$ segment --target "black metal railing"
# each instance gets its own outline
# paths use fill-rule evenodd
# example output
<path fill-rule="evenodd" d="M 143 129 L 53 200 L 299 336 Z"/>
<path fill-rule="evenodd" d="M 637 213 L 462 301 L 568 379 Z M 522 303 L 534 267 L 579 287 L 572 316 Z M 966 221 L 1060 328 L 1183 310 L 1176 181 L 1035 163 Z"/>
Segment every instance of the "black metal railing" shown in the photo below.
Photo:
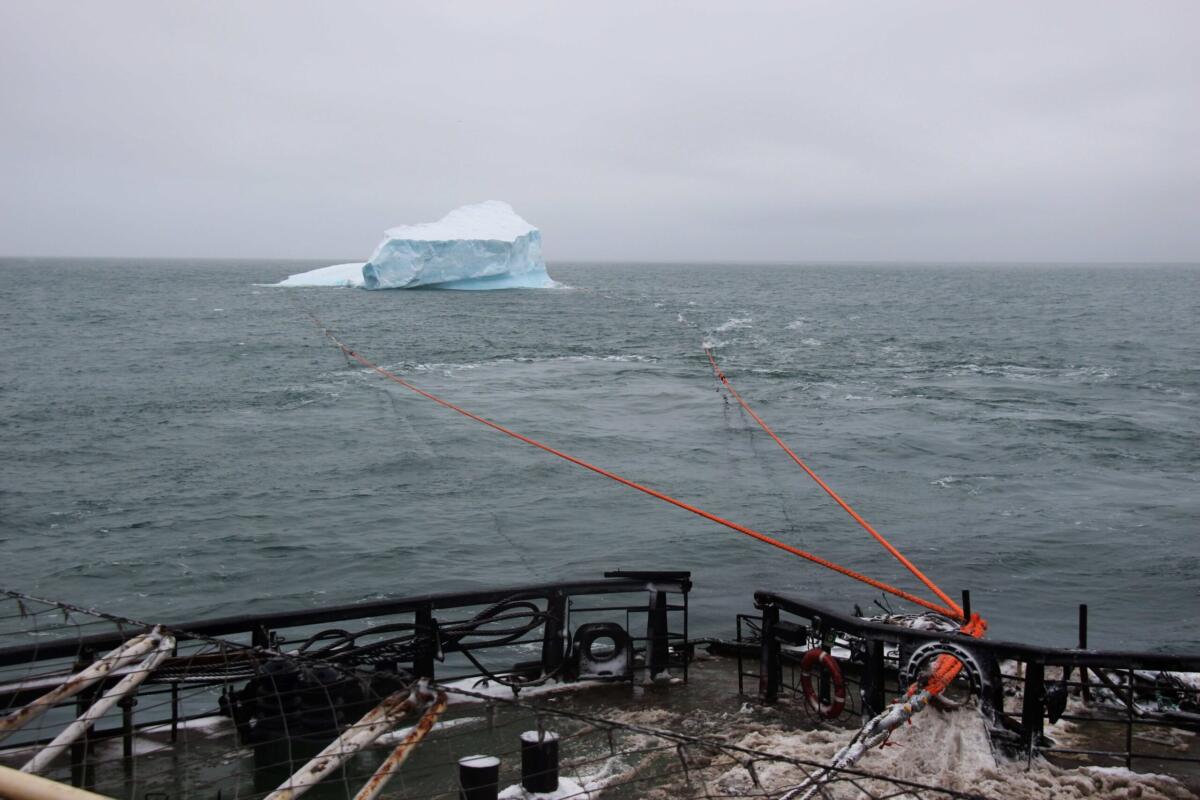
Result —
<path fill-rule="evenodd" d="M 1152 675 L 1200 672 L 1200 654 L 1186 654 L 1086 649 L 1087 606 L 1080 609 L 1080 648 L 1056 648 L 975 638 L 959 633 L 924 630 L 872 621 L 836 612 L 803 599 L 769 591 L 755 592 L 759 618 L 739 616 L 739 640 L 752 641 L 759 657 L 758 696 L 765 703 L 775 702 L 784 688 L 783 663 L 811 647 L 838 648 L 847 672 L 857 677 L 863 715 L 878 713 L 892 697 L 907 688 L 896 681 L 906 662 L 920 648 L 927 653 L 960 651 L 972 657 L 972 668 L 983 674 L 975 677 L 974 689 L 997 724 L 994 735 L 1031 755 L 1036 753 L 1111 759 L 1131 767 L 1136 760 L 1200 763 L 1200 757 L 1136 750 L 1134 729 L 1171 727 L 1200 733 L 1200 712 L 1146 707 L 1138 702 L 1139 680 L 1143 694 L 1153 693 Z M 1063 719 L 1088 727 L 1115 725 L 1125 728 L 1121 749 L 1058 747 L 1044 735 L 1046 719 Z M 1088 700 L 1103 700 L 1087 706 L 1098 713 L 1066 713 L 1067 692 Z M 1172 684 L 1172 692 L 1183 698 L 1181 705 L 1196 708 L 1200 698 L 1195 688 Z M 739 687 L 743 675 L 751 676 L 741 664 L 748 648 L 739 648 Z M 1020 708 L 1006 708 L 1006 700 L 1020 697 Z M 743 640 L 742 629 L 747 624 L 757 635 Z M 1055 677 L 1047 678 L 1047 668 L 1058 671 Z"/>
<path fill-rule="evenodd" d="M 574 658 L 572 632 L 590 620 L 606 620 L 605 625 L 618 626 L 622 619 L 632 650 L 627 670 L 653 676 L 669 670 L 687 677 L 687 597 L 691 588 L 690 573 L 681 571 L 613 571 L 602 579 L 423 595 L 286 612 L 241 615 L 163 625 L 176 638 L 175 651 L 122 708 L 119 719 L 106 719 L 87 735 L 92 741 L 119 735 L 128 741 L 137 729 L 169 722 L 173 734 L 181 722 L 228 711 L 227 699 L 275 655 L 294 654 L 306 644 L 342 638 L 356 647 L 326 650 L 318 659 L 308 650 L 309 660 L 347 664 L 352 656 L 384 673 L 449 681 L 537 676 L 573 681 L 570 659 Z M 89 617 L 84 610 L 25 614 L 26 603 L 19 614 L 10 615 L 16 627 L 4 632 L 0 652 L 0 714 L 28 703 L 140 631 L 118 618 Z M 117 673 L 91 687 L 85 694 L 47 715 L 47 722 L 66 720 L 121 677 Z M 33 745 L 50 740 L 53 724 L 30 729 L 5 744 Z M 488 626 L 507 626 L 512 634 L 489 635 Z M 487 617 L 488 608 L 522 607 Z M 644 614 L 646 623 L 639 631 L 633 627 Z"/>

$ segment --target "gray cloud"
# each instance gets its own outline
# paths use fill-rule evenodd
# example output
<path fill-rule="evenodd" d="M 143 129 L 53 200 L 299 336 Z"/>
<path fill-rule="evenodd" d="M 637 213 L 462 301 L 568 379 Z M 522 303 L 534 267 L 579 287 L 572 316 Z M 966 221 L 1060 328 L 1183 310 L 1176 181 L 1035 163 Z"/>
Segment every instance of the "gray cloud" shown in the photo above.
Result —
<path fill-rule="evenodd" d="M 1200 4 L 1185 2 L 667 4 L 128 3 L 61 3 L 0 5 L 0 254 L 365 257 L 388 225 L 433 219 L 459 204 L 504 198 L 543 230 L 548 258 L 752 260 L 1200 260 Z"/>

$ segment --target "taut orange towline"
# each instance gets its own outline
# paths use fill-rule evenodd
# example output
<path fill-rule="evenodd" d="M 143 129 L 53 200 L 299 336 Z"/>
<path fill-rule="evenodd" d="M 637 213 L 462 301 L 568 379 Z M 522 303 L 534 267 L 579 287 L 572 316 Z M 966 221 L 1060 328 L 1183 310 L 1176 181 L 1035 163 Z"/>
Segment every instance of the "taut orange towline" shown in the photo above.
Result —
<path fill-rule="evenodd" d="M 586 469 L 682 509 L 864 583 L 877 589 L 939 613 L 957 617 L 961 615 L 907 592 L 785 543 L 765 534 L 721 517 L 568 454 L 473 413 L 416 386 L 370 361 L 339 340 L 320 320 L 310 314 L 311 318 L 327 337 L 348 357 L 397 384 L 462 415 L 511 437 Z"/>
<path fill-rule="evenodd" d="M 811 478 L 840 506 L 891 554 L 953 611 L 950 616 L 960 620 L 966 620 L 961 608 L 879 533 L 795 454 L 791 448 L 779 438 L 766 422 L 754 412 L 733 386 L 717 364 L 710 348 L 705 346 L 704 350 L 709 360 L 715 375 L 740 405 L 758 424 L 787 454 Z"/>

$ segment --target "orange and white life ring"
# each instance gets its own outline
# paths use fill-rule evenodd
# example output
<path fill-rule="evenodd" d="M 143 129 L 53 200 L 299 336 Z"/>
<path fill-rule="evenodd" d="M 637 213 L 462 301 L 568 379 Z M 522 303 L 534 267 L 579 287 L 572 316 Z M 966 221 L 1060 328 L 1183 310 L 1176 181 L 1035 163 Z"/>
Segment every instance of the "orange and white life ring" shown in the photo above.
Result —
<path fill-rule="evenodd" d="M 835 719 L 843 712 L 846 699 L 845 681 L 837 661 L 826 651 L 818 647 L 811 649 L 805 653 L 800 666 L 800 679 L 806 706 L 825 719 Z M 832 685 L 832 703 L 822 703 L 813 685 L 813 675 L 818 664 L 829 672 Z"/>

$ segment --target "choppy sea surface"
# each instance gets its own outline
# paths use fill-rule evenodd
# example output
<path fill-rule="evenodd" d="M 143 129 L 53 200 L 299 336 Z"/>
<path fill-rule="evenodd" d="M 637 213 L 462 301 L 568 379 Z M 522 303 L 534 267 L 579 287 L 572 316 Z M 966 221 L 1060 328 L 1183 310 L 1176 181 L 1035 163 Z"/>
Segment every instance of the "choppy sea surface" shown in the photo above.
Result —
<path fill-rule="evenodd" d="M 315 314 L 359 352 L 431 391 L 594 463 L 914 592 L 920 587 L 805 476 L 717 387 L 701 346 L 709 341 L 734 385 L 813 468 L 951 594 L 967 587 L 995 637 L 1072 646 L 1078 602 L 1090 604 L 1092 647 L 1200 648 L 1200 269 L 1194 266 L 719 265 L 551 264 L 562 289 L 479 292 L 282 289 L 262 286 L 321 264 L 273 261 L 228 262 L 0 259 L 0 585 L 158 621 L 293 608 L 423 592 L 594 577 L 611 568 L 692 570 L 692 634 L 728 635 L 757 587 L 799 593 L 845 610 L 873 607 L 876 591 L 625 488 L 470 422 L 353 364 L 330 346 L 306 314 Z"/>

